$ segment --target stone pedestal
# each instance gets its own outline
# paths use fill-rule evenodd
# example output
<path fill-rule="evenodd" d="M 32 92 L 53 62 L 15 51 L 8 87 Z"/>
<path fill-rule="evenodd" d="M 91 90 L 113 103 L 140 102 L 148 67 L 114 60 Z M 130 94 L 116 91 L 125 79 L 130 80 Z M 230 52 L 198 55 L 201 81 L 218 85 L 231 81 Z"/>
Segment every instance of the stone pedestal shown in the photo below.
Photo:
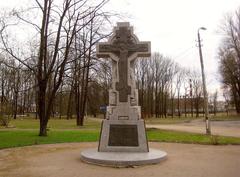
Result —
<path fill-rule="evenodd" d="M 127 103 L 123 104 L 120 103 L 116 106 L 107 106 L 106 120 L 103 120 L 102 125 L 101 133 L 98 150 L 101 152 L 149 152 L 145 128 L 145 124 L 141 117 L 140 106 L 130 106 L 132 105 Z"/>
<path fill-rule="evenodd" d="M 99 145 L 98 150 L 100 152 L 149 152 L 148 145 L 145 130 L 144 120 L 104 120 L 102 123 L 102 127 Z"/>

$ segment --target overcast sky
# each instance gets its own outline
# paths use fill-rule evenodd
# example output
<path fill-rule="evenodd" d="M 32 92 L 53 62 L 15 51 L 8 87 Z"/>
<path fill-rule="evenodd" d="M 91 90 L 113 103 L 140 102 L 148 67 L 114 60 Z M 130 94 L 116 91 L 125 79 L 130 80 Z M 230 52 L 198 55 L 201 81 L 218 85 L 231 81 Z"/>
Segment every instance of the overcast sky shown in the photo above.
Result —
<path fill-rule="evenodd" d="M 135 33 L 139 38 L 140 40 L 151 41 L 152 48 L 152 52 L 159 52 L 164 55 L 170 57 L 183 66 L 193 68 L 199 71 L 200 65 L 198 50 L 196 46 L 197 33 L 197 29 L 202 26 L 206 27 L 208 31 L 201 31 L 201 36 L 203 40 L 203 56 L 205 65 L 205 69 L 207 77 L 207 82 L 208 90 L 212 92 L 220 87 L 219 80 L 217 54 L 217 50 L 222 36 L 217 31 L 225 14 L 229 12 L 233 12 L 240 7 L 240 0 L 111 0 L 106 8 L 122 13 L 128 14 L 131 18 L 129 21 L 134 27 Z M 8 1 L 1 0 L 0 7 L 3 8 L 16 6 L 16 4 L 24 5 L 27 0 L 6 0 Z"/>
<path fill-rule="evenodd" d="M 127 13 L 132 16 L 131 23 L 134 27 L 136 33 L 140 40 L 149 40 L 152 44 L 152 51 L 156 51 L 172 58 L 183 66 L 193 68 L 200 71 L 200 64 L 198 50 L 196 46 L 197 32 L 198 28 L 202 26 L 206 27 L 207 31 L 201 31 L 203 56 L 205 65 L 205 70 L 207 77 L 207 84 L 208 90 L 212 92 L 220 87 L 218 68 L 217 49 L 221 40 L 221 33 L 217 32 L 222 21 L 227 13 L 235 11 L 240 5 L 240 0 L 140 0 L 113 0 L 110 5 L 113 9 Z"/>

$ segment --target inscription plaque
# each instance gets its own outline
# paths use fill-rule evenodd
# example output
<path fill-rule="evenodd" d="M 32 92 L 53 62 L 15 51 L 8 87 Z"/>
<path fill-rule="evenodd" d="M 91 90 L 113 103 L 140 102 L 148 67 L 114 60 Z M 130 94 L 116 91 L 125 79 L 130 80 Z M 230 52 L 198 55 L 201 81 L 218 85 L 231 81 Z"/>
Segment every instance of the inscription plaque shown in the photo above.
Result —
<path fill-rule="evenodd" d="M 116 124 L 112 124 L 111 126 L 110 124 L 110 128 L 109 137 L 108 146 L 139 146 L 138 138 L 138 134 L 137 125 L 132 125 Z"/>

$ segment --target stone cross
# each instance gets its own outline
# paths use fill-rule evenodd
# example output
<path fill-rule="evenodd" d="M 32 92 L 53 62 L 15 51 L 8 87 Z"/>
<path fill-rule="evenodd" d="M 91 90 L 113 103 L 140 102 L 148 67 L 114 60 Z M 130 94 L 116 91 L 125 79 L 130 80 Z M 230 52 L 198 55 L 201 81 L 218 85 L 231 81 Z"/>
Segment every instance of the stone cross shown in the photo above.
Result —
<path fill-rule="evenodd" d="M 143 41 L 139 41 L 136 35 L 133 34 L 133 28 L 126 22 L 123 23 L 117 23 L 117 26 L 113 29 L 113 33 L 107 42 L 98 43 L 96 47 L 97 51 L 97 57 L 102 58 L 112 58 L 112 87 L 109 91 L 109 106 L 107 106 L 106 115 L 106 119 L 103 120 L 101 132 L 101 136 L 99 142 L 99 152 L 149 152 L 146 134 L 144 120 L 141 119 L 141 109 L 138 105 L 138 90 L 137 92 L 133 71 L 136 57 L 148 57 L 151 55 L 150 42 Z"/>
<path fill-rule="evenodd" d="M 109 42 L 103 43 L 98 43 L 97 48 L 97 56 L 100 57 L 105 58 L 109 58 L 109 57 L 114 60 L 118 63 L 117 67 L 118 75 L 118 79 L 115 86 L 116 91 L 118 91 L 119 95 L 119 102 L 128 102 L 128 97 L 131 93 L 131 84 L 130 87 L 128 81 L 130 76 L 129 69 L 129 63 L 134 59 L 138 57 L 143 57 L 150 56 L 150 43 L 148 42 L 139 42 L 137 38 L 133 33 L 133 29 L 129 25 L 129 23 L 124 22 L 126 23 L 118 23 L 116 28 L 114 29 L 114 33 L 112 37 L 110 38 Z"/>
<path fill-rule="evenodd" d="M 122 167 L 157 163 L 166 158 L 166 152 L 155 150 L 149 148 L 147 139 L 144 119 L 141 118 L 141 108 L 138 104 L 138 91 L 136 88 L 134 73 L 134 65 L 137 57 L 148 57 L 151 55 L 150 42 L 139 42 L 138 38 L 133 33 L 133 28 L 126 22 L 122 23 L 117 23 L 117 25 L 114 29 L 112 35 L 106 43 L 97 43 L 96 50 L 97 57 L 104 58 L 112 58 L 112 87 L 109 91 L 109 104 L 106 110 L 106 117 L 102 120 L 100 137 L 97 150 L 95 149 L 86 150 L 81 153 L 81 159 L 86 162 L 103 165 Z"/>

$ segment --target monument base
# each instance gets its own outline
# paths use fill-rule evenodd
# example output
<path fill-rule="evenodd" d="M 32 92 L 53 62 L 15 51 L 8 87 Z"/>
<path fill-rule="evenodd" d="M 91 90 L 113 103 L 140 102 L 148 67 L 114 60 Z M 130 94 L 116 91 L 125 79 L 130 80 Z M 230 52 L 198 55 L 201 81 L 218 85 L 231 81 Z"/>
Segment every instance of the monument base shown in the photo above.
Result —
<path fill-rule="evenodd" d="M 81 160 L 88 163 L 105 166 L 120 167 L 138 166 L 143 165 L 156 164 L 162 161 L 162 160 L 166 159 L 167 155 L 167 153 L 166 152 L 154 149 L 149 149 L 149 152 L 98 152 L 97 148 L 91 148 L 93 149 L 88 149 L 82 152 L 81 153 Z"/>
<path fill-rule="evenodd" d="M 148 152 L 148 144 L 146 135 L 145 126 L 144 120 L 103 120 L 98 150 L 101 152 Z"/>

